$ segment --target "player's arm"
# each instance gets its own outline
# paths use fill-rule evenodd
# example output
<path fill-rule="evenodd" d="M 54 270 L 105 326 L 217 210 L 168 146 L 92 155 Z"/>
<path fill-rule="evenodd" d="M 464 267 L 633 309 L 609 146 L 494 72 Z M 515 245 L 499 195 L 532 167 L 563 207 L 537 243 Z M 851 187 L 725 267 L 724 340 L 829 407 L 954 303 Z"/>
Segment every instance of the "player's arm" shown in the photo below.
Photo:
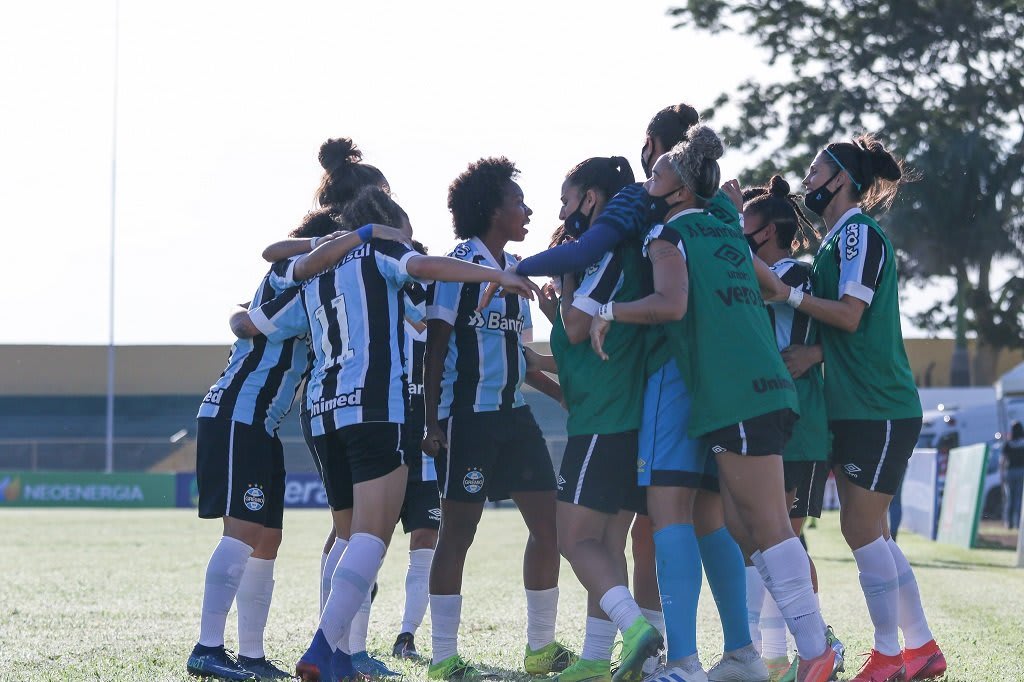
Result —
<path fill-rule="evenodd" d="M 309 332 L 308 320 L 299 287 L 291 287 L 258 307 L 240 314 L 237 312 L 231 316 L 230 324 L 233 332 L 240 338 L 251 338 L 263 333 L 270 342 L 278 342 Z"/>
<path fill-rule="evenodd" d="M 563 404 L 563 395 L 560 385 L 541 371 L 527 371 L 524 381 L 528 385 L 543 393 L 557 402 Z"/>
<path fill-rule="evenodd" d="M 609 252 L 602 257 L 600 261 L 588 268 L 585 275 L 571 293 L 563 297 L 562 312 L 564 326 L 570 343 L 576 344 L 588 339 L 593 316 L 597 314 L 601 306 L 611 302 L 620 289 L 622 280 L 622 260 L 616 252 Z"/>
<path fill-rule="evenodd" d="M 527 365 L 527 372 L 546 372 L 552 374 L 557 374 L 558 370 L 557 364 L 553 355 L 543 355 L 524 345 L 524 353 Z"/>
<path fill-rule="evenodd" d="M 273 263 L 308 253 L 315 249 L 319 245 L 343 235 L 345 231 L 336 231 L 324 236 L 309 238 L 290 238 L 278 241 L 265 248 L 262 254 L 264 260 Z"/>
<path fill-rule="evenodd" d="M 491 282 L 508 292 L 533 300 L 535 291 L 539 291 L 538 287 L 530 280 L 511 271 L 504 271 L 463 261 L 452 257 L 425 256 L 414 253 L 405 263 L 405 268 L 409 275 L 418 279 L 425 280 L 451 282 L 482 283 Z"/>
<path fill-rule="evenodd" d="M 411 248 L 411 239 L 405 232 L 389 226 L 370 224 L 319 245 L 315 249 L 297 259 L 293 267 L 294 279 L 299 282 L 308 279 L 335 266 L 352 251 L 373 238 L 399 242 Z"/>
<path fill-rule="evenodd" d="M 423 452 L 431 456 L 436 456 L 440 448 L 447 448 L 446 436 L 440 427 L 438 417 L 442 377 L 448 350 L 449 342 L 454 326 L 443 319 L 428 319 L 427 324 L 427 335 L 423 364 L 425 438 L 421 445 Z"/>
<path fill-rule="evenodd" d="M 238 338 L 243 339 L 253 338 L 261 333 L 257 327 L 252 322 L 247 308 L 243 306 L 237 306 L 229 317 L 229 325 L 233 334 Z"/>
<path fill-rule="evenodd" d="M 814 366 L 823 362 L 823 352 L 821 344 L 807 345 L 801 345 L 800 344 L 787 346 L 781 353 L 788 370 L 793 378 L 799 378 Z"/>

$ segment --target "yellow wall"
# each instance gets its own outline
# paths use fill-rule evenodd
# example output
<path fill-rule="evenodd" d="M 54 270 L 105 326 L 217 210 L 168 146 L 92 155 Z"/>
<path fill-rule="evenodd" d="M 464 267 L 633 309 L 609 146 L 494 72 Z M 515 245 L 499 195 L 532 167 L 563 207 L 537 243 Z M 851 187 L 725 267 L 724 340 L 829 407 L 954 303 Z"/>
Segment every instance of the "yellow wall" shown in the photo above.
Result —
<path fill-rule="evenodd" d="M 917 385 L 923 385 L 928 367 L 934 363 L 931 372 L 931 386 L 938 387 L 949 386 L 952 353 L 954 348 L 953 339 L 905 339 L 905 345 Z M 1024 361 L 1024 351 L 1004 351 L 1000 353 L 995 379 Z M 973 359 L 975 344 L 974 340 L 969 340 L 968 345 L 969 356 Z"/>

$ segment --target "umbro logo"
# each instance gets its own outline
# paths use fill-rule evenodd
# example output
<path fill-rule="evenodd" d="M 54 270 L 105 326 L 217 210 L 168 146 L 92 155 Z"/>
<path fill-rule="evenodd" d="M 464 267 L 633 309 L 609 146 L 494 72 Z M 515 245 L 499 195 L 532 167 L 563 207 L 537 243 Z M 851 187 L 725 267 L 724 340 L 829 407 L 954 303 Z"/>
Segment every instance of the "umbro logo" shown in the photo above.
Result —
<path fill-rule="evenodd" d="M 428 515 L 431 520 L 440 522 L 441 518 L 441 509 L 439 508 L 428 509 Z"/>
<path fill-rule="evenodd" d="M 744 259 L 744 254 L 734 247 L 728 244 L 726 244 L 719 248 L 714 254 L 715 257 L 720 259 L 735 267 L 741 264 Z"/>
<path fill-rule="evenodd" d="M 559 491 L 563 491 L 563 487 L 566 483 L 567 482 L 561 474 L 560 473 L 557 479 L 557 488 Z"/>
<path fill-rule="evenodd" d="M 714 445 L 711 449 L 713 453 L 718 454 L 723 453 L 728 451 L 725 447 L 718 445 Z"/>
<path fill-rule="evenodd" d="M 855 479 L 862 469 L 853 463 L 849 463 L 844 466 L 844 469 L 849 476 Z"/>

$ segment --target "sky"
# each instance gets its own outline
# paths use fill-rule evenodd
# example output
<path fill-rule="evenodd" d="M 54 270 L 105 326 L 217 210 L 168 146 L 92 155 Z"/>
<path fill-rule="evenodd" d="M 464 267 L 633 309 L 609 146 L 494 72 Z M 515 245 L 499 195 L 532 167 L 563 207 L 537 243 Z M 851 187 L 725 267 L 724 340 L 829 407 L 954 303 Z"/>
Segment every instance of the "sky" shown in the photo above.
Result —
<path fill-rule="evenodd" d="M 416 236 L 438 255 L 456 243 L 445 203 L 448 184 L 473 160 L 490 155 L 508 155 L 522 171 L 520 183 L 534 213 L 527 240 L 507 250 L 525 257 L 543 249 L 558 220 L 560 183 L 571 166 L 590 156 L 624 155 L 640 176 L 639 154 L 647 121 L 659 108 L 685 100 L 700 110 L 747 77 L 772 77 L 761 52 L 745 38 L 672 29 L 667 0 L 596 3 L 582 0 L 491 2 L 260 2 L 229 0 L 162 3 L 121 0 L 117 33 L 115 1 L 4 3 L 0 10 L 0 93 L 0 223 L 7 249 L 6 274 L 12 281 L 0 343 L 105 344 L 109 337 L 112 205 L 114 217 L 114 341 L 118 344 L 230 344 L 227 316 L 233 304 L 250 299 L 268 266 L 259 259 L 264 246 L 286 235 L 310 208 L 321 170 L 316 160 L 319 145 L 329 137 L 352 136 L 371 163 L 384 170 L 396 198 L 411 216 Z M 727 153 L 722 162 L 724 176 L 736 175 L 744 161 L 740 153 Z M 911 293 L 910 307 L 924 307 L 935 295 Z M 543 316 L 535 314 L 537 339 L 548 336 Z"/>

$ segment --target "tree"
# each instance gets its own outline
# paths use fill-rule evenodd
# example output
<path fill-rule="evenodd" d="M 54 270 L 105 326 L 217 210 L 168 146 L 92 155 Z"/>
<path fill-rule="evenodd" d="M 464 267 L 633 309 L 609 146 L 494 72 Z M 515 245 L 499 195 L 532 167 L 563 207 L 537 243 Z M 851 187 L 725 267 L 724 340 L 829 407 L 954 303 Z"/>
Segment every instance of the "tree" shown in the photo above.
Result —
<path fill-rule="evenodd" d="M 1000 349 L 1024 347 L 1024 284 L 1018 276 L 993 287 L 991 269 L 998 258 L 1021 259 L 1024 237 L 1024 0 L 747 0 L 688 0 L 686 5 L 668 10 L 681 27 L 695 27 L 713 32 L 740 30 L 766 49 L 768 63 L 791 67 L 792 78 L 768 83 L 745 81 L 735 95 L 721 94 L 707 116 L 728 102 L 738 107 L 738 121 L 722 129 L 726 140 L 748 151 L 760 148 L 779 130 L 784 139 L 755 170 L 761 182 L 773 171 L 801 173 L 821 146 L 859 130 L 875 130 L 916 169 L 920 181 L 906 186 L 894 210 L 882 218 L 897 250 L 902 273 L 917 282 L 950 277 L 956 284 L 956 295 L 916 318 L 925 328 L 956 330 L 960 360 L 966 361 L 966 333 L 973 329 L 979 339 L 973 374 L 976 383 L 991 383 Z"/>

